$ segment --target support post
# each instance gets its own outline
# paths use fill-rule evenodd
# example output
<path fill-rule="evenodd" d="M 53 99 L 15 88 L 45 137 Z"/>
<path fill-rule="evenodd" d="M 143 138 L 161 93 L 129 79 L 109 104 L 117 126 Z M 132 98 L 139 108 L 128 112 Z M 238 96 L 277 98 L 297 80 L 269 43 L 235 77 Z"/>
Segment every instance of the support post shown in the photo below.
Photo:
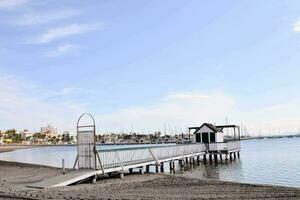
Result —
<path fill-rule="evenodd" d="M 218 161 L 217 154 L 214 154 L 214 161 L 217 162 Z"/>
<path fill-rule="evenodd" d="M 97 175 L 95 175 L 92 179 L 92 183 L 95 184 L 97 180 Z"/>
<path fill-rule="evenodd" d="M 200 161 L 200 156 L 197 156 L 197 163 L 201 162 Z"/>
<path fill-rule="evenodd" d="M 184 164 L 184 161 L 180 159 L 179 161 L 179 165 L 181 169 L 184 165 L 183 162 Z"/>
<path fill-rule="evenodd" d="M 65 174 L 65 161 L 66 160 L 62 159 L 62 173 Z"/>
<path fill-rule="evenodd" d="M 144 174 L 143 168 L 140 168 L 139 171 L 140 174 Z"/>
<path fill-rule="evenodd" d="M 222 153 L 220 153 L 220 160 L 222 161 L 223 160 L 222 155 Z"/>
<path fill-rule="evenodd" d="M 207 160 L 206 153 L 203 157 L 203 161 L 206 162 Z"/>
<path fill-rule="evenodd" d="M 240 158 L 240 152 L 238 150 L 237 155 L 238 153 L 238 158 Z"/>
<path fill-rule="evenodd" d="M 209 154 L 209 161 L 212 162 L 212 154 Z"/>
<path fill-rule="evenodd" d="M 156 173 L 159 173 L 159 166 L 157 165 L 155 165 L 156 171 Z"/>
<path fill-rule="evenodd" d="M 150 171 L 150 166 L 148 165 L 146 165 L 146 173 L 149 173 Z"/>
<path fill-rule="evenodd" d="M 160 170 L 163 174 L 164 170 L 164 164 L 165 163 L 161 162 L 160 169 Z"/>
<path fill-rule="evenodd" d="M 171 171 L 173 171 L 173 165 L 171 161 L 169 162 L 170 170 Z"/>

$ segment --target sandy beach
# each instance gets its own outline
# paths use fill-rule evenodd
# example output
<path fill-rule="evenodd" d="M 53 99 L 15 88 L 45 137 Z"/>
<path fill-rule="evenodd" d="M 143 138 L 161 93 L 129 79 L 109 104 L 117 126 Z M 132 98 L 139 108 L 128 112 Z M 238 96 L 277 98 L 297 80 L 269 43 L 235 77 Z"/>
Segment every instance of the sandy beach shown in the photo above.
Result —
<path fill-rule="evenodd" d="M 0 153 L 13 151 L 19 149 L 31 148 L 35 146 L 29 145 L 0 145 Z"/>
<path fill-rule="evenodd" d="M 60 169 L 34 165 L 0 161 L 0 199 L 300 199 L 300 189 L 294 188 L 272 186 L 244 184 L 218 181 L 193 179 L 179 175 L 155 174 L 150 174 L 138 175 L 140 174 L 127 175 L 124 179 L 116 178 L 103 178 L 98 180 L 96 184 L 84 183 L 72 186 L 46 189 L 37 189 L 25 187 L 27 185 L 62 173 Z"/>

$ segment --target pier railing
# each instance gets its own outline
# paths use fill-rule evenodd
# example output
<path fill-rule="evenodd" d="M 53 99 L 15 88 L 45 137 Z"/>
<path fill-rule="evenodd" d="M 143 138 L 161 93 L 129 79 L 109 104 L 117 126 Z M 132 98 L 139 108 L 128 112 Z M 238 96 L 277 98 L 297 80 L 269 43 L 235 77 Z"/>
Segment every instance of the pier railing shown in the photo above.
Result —
<path fill-rule="evenodd" d="M 179 159 L 177 158 L 193 155 L 197 155 L 201 154 L 205 152 L 206 148 L 204 144 L 199 143 L 197 144 L 175 145 L 171 146 L 149 147 L 126 148 L 120 149 L 115 149 L 99 150 L 98 152 L 99 160 L 98 164 L 98 168 L 109 169 L 107 168 L 122 167 L 135 164 L 149 162 L 154 162 L 158 164 L 163 161 L 166 160 Z"/>
<path fill-rule="evenodd" d="M 240 141 L 230 141 L 228 142 L 212 143 L 211 142 L 208 146 L 208 150 L 211 151 L 230 151 L 240 149 Z"/>

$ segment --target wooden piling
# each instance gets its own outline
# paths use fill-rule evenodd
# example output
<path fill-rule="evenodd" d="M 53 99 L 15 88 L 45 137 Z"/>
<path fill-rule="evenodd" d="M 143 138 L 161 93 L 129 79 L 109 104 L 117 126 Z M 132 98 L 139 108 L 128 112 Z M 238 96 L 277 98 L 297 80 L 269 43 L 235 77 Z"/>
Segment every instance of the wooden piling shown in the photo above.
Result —
<path fill-rule="evenodd" d="M 156 173 L 160 172 L 159 171 L 159 166 L 157 165 L 155 165 Z"/>
<path fill-rule="evenodd" d="M 240 152 L 239 151 L 237 152 L 238 158 L 240 158 Z"/>
<path fill-rule="evenodd" d="M 171 161 L 170 160 L 169 165 L 170 171 L 174 170 L 173 169 L 173 166 Z"/>
<path fill-rule="evenodd" d="M 161 162 L 160 169 L 160 170 L 163 174 L 164 170 L 164 164 L 165 163 Z"/>
<path fill-rule="evenodd" d="M 214 161 L 217 162 L 218 161 L 217 154 L 214 154 Z"/>
<path fill-rule="evenodd" d="M 223 157 L 222 159 L 222 153 L 220 153 L 220 159 L 222 162 Z"/>
<path fill-rule="evenodd" d="M 193 164 L 194 164 L 194 160 L 193 157 L 190 157 L 190 163 Z"/>
<path fill-rule="evenodd" d="M 149 173 L 150 171 L 150 166 L 148 165 L 146 165 L 146 173 Z"/>
<path fill-rule="evenodd" d="M 97 180 L 97 176 L 95 175 L 92 179 L 92 183 L 95 184 Z"/>
<path fill-rule="evenodd" d="M 62 159 L 62 173 L 65 174 L 66 173 L 65 170 L 65 161 L 66 160 Z"/>
<path fill-rule="evenodd" d="M 209 154 L 209 161 L 212 162 L 212 154 Z"/>
<path fill-rule="evenodd" d="M 133 169 L 131 167 L 129 170 L 130 175 L 131 174 L 133 173 Z"/>
<path fill-rule="evenodd" d="M 144 172 L 143 168 L 140 168 L 139 171 L 140 174 L 144 174 Z"/>

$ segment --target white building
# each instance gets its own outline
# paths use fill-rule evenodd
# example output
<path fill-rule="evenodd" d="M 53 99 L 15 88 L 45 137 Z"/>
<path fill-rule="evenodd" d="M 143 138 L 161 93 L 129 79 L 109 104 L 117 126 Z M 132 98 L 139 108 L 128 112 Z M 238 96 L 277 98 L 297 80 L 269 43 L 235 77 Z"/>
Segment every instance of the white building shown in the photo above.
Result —
<path fill-rule="evenodd" d="M 49 125 L 45 127 L 41 127 L 41 133 L 46 135 L 47 136 L 51 137 L 56 136 L 57 136 L 57 128 L 55 128 L 50 125 Z"/>
<path fill-rule="evenodd" d="M 33 135 L 33 134 L 31 131 L 30 133 L 28 129 L 24 129 L 24 130 L 20 132 L 21 137 L 24 139 L 26 139 L 28 137 L 32 137 Z"/>
<path fill-rule="evenodd" d="M 194 133 L 195 137 L 195 141 L 197 142 L 204 143 L 217 143 L 224 142 L 224 135 L 222 130 L 213 125 L 209 123 L 205 123 L 197 129 L 196 130 Z"/>

